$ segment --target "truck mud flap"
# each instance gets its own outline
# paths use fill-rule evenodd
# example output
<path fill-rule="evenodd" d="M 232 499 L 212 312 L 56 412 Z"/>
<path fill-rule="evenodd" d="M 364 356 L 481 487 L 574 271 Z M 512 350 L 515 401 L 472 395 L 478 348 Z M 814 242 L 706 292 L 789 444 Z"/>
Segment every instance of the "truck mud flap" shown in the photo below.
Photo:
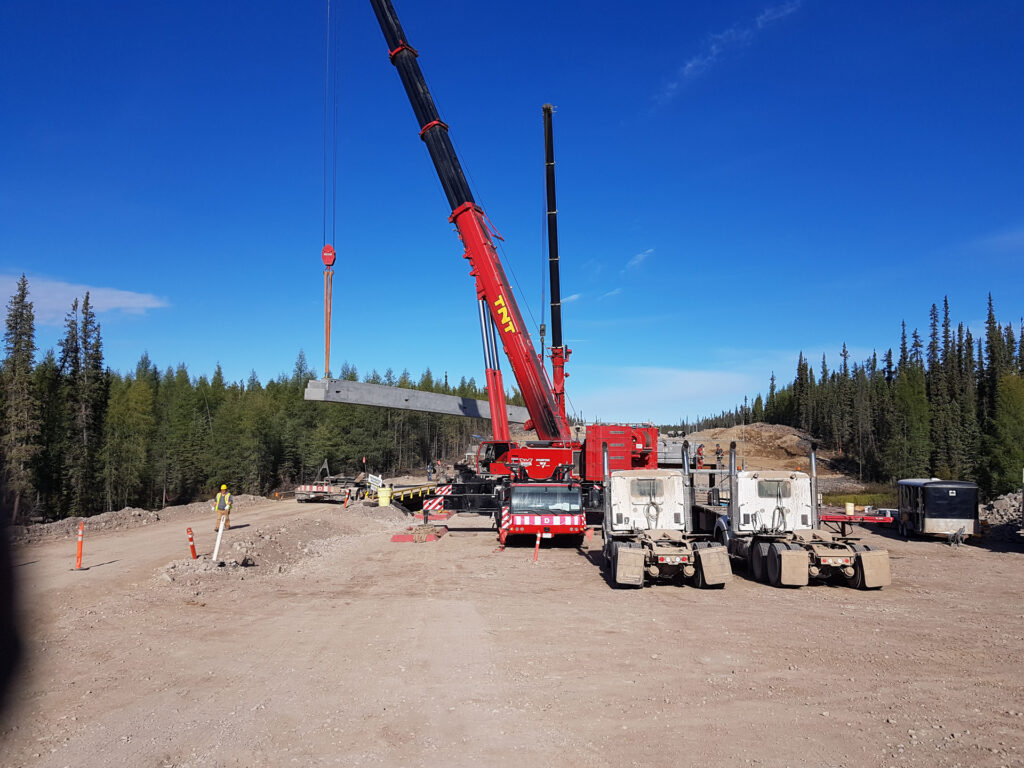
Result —
<path fill-rule="evenodd" d="M 806 586 L 809 582 L 809 558 L 806 550 L 801 549 L 789 549 L 779 552 L 781 559 L 780 577 L 779 584 L 786 586 Z"/>
<path fill-rule="evenodd" d="M 615 581 L 621 585 L 637 586 L 642 587 L 644 583 L 645 573 L 645 551 L 641 548 L 621 546 L 617 548 L 616 559 Z"/>
<path fill-rule="evenodd" d="M 872 550 L 858 552 L 863 573 L 863 587 L 869 589 L 882 587 L 891 585 L 891 577 L 889 557 L 888 552 L 884 550 Z"/>
<path fill-rule="evenodd" d="M 708 585 L 726 584 L 732 580 L 732 571 L 729 556 L 725 547 L 709 547 L 700 549 L 697 553 L 698 565 L 702 573 L 704 583 Z"/>

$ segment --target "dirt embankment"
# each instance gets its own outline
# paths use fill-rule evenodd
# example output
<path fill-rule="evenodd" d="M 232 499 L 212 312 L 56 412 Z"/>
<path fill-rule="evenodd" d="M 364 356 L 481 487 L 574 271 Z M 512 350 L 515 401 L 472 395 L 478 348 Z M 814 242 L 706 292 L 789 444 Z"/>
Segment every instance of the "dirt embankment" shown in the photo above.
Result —
<path fill-rule="evenodd" d="M 812 436 L 788 426 L 760 423 L 740 426 L 708 429 L 686 435 L 685 439 L 689 441 L 692 452 L 703 443 L 706 461 L 714 461 L 716 443 L 721 446 L 727 459 L 730 443 L 736 441 L 738 460 L 747 467 L 766 469 L 808 470 Z M 839 455 L 835 452 L 818 447 L 819 473 L 825 475 L 832 474 L 831 463 Z"/>
<path fill-rule="evenodd" d="M 212 503 L 207 500 L 183 505 L 169 506 L 156 511 L 133 507 L 129 507 L 88 517 L 70 517 L 50 523 L 41 523 L 24 526 L 13 526 L 10 530 L 12 540 L 27 543 L 63 539 L 76 535 L 79 523 L 84 521 L 90 532 L 123 530 L 152 524 L 161 521 L 173 521 L 197 516 L 210 511 Z M 271 503 L 269 499 L 249 494 L 233 495 L 233 514 L 264 504 Z"/>

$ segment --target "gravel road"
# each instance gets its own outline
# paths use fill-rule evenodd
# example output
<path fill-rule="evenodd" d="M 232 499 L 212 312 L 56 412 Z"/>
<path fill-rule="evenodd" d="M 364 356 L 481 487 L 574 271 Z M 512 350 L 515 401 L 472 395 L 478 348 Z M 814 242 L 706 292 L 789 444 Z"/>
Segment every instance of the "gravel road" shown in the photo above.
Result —
<path fill-rule="evenodd" d="M 875 593 L 823 585 L 788 591 L 754 583 L 740 574 L 721 592 L 666 585 L 640 591 L 612 589 L 602 576 L 599 538 L 580 549 L 544 546 L 535 566 L 530 546 L 495 552 L 494 534 L 480 517 L 454 518 L 450 535 L 430 544 L 392 544 L 389 535 L 410 522 L 397 511 L 359 504 L 349 508 L 289 501 L 260 504 L 231 515 L 237 527 L 225 535 L 225 566 L 186 559 L 185 526 L 192 525 L 202 554 L 213 547 L 212 516 L 201 512 L 86 536 L 85 572 L 73 572 L 74 538 L 25 541 L 15 549 L 28 661 L 0 728 L 0 763 L 4 766 L 447 766 L 806 766 L 1024 766 L 1024 552 L 1019 541 L 978 541 L 956 549 L 939 542 L 866 534 L 867 543 L 889 547 L 894 586 Z"/>

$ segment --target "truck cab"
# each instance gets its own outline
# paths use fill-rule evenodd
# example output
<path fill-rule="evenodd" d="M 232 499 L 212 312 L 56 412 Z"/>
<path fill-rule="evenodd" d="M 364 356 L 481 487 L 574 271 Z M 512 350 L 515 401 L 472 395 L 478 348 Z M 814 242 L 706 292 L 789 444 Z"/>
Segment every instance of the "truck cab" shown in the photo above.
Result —
<path fill-rule="evenodd" d="M 501 512 L 496 512 L 496 521 L 501 532 L 506 535 L 535 535 L 538 541 L 543 538 L 552 538 L 557 535 L 573 535 L 581 538 L 586 529 L 586 522 L 581 485 L 574 481 L 549 482 L 523 480 L 510 482 L 496 488 Z"/>
<path fill-rule="evenodd" d="M 730 497 L 730 521 L 733 533 L 777 532 L 782 533 L 813 529 L 815 523 L 810 478 L 806 473 L 799 471 L 762 470 L 737 472 L 735 476 L 726 478 L 721 490 Z"/>
<path fill-rule="evenodd" d="M 682 471 L 670 469 L 616 470 L 609 474 L 604 493 L 603 546 L 604 561 L 611 580 L 617 585 L 643 587 L 648 581 L 690 579 L 699 587 L 721 587 L 732 578 L 725 548 L 708 540 L 707 536 L 693 533 L 691 518 L 692 491 Z"/>

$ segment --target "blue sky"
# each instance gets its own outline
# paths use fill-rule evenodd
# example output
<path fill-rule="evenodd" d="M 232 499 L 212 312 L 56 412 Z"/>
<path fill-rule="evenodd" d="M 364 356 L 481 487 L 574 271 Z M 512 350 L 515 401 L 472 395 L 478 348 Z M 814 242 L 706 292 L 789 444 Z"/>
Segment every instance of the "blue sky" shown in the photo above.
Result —
<path fill-rule="evenodd" d="M 770 372 L 790 380 L 798 353 L 835 358 L 844 340 L 857 358 L 897 343 L 900 320 L 925 331 L 930 304 L 949 295 L 954 319 L 979 323 L 989 291 L 1004 322 L 1024 316 L 1024 105 L 1024 3 L 759 1 L 546 4 L 529 0 L 476 4 L 395 2 L 478 199 L 504 238 L 503 257 L 536 340 L 544 269 L 541 104 L 554 103 L 565 336 L 573 352 L 567 386 L 573 409 L 587 418 L 672 421 L 721 410 L 766 388 Z M 162 367 L 185 361 L 193 374 L 210 373 L 219 361 L 229 379 L 270 378 L 291 370 L 299 348 L 323 371 L 322 302 L 324 3 L 68 2 L 9 0 L 0 10 L 0 292 L 9 297 L 17 274 L 29 275 L 41 350 L 55 344 L 71 299 L 89 289 L 100 312 L 108 365 L 130 371 L 144 350 Z M 340 75 L 333 367 L 348 359 L 362 372 L 390 367 L 483 379 L 474 292 L 444 198 L 368 2 L 336 2 Z"/>

